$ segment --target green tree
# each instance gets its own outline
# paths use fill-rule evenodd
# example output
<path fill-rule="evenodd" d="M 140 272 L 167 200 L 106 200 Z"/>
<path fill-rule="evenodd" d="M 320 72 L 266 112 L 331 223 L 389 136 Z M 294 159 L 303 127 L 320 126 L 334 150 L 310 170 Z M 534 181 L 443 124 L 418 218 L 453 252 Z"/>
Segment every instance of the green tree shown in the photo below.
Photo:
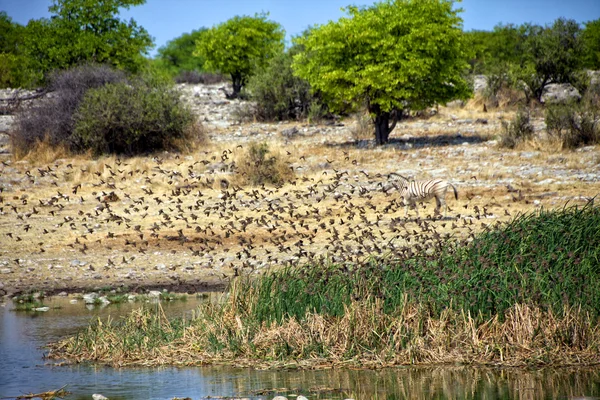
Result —
<path fill-rule="evenodd" d="M 139 70 L 145 63 L 144 56 L 152 46 L 152 39 L 145 29 L 141 27 L 132 19 L 127 22 L 118 19 L 119 9 L 142 4 L 146 0 L 55 0 L 48 10 L 53 14 L 51 18 L 30 21 L 25 29 L 24 42 L 24 52 L 42 75 L 53 69 L 65 69 L 71 66 L 87 62 L 103 63 L 134 72 Z"/>
<path fill-rule="evenodd" d="M 521 62 L 513 65 L 514 80 L 524 83 L 524 90 L 527 98 L 540 100 L 545 87 L 552 83 L 571 83 L 574 79 L 574 74 L 581 64 L 582 53 L 581 28 L 574 20 L 559 18 L 549 27 L 531 26 L 525 42 L 525 52 Z"/>
<path fill-rule="evenodd" d="M 11 18 L 4 11 L 0 11 L 0 87 L 10 87 L 15 79 L 14 74 L 18 67 L 18 61 L 17 54 L 20 25 L 13 22 Z"/>
<path fill-rule="evenodd" d="M 597 20 L 586 22 L 581 36 L 583 43 L 582 67 L 596 70 L 600 69 L 600 19 Z"/>
<path fill-rule="evenodd" d="M 206 68 L 231 76 L 233 87 L 233 97 L 238 96 L 242 88 L 256 69 L 264 67 L 272 57 L 283 51 L 285 34 L 280 24 L 266 19 L 269 14 L 257 14 L 253 17 L 245 16 L 237 16 L 206 31 L 196 43 L 196 50 L 195 55 L 206 58 Z"/>
<path fill-rule="evenodd" d="M 172 76 L 184 71 L 196 71 L 200 72 L 204 71 L 205 58 L 194 55 L 196 48 L 196 42 L 207 29 L 202 28 L 198 30 L 194 30 L 190 33 L 185 33 L 178 37 L 168 42 L 166 45 L 159 48 L 157 59 L 162 67 L 169 71 Z"/>
<path fill-rule="evenodd" d="M 462 75 L 469 67 L 467 61 L 469 57 L 462 28 L 462 21 L 450 0 L 386 0 L 368 8 L 350 7 L 346 9 L 349 16 L 313 29 L 307 37 L 297 39 L 305 50 L 294 58 L 293 66 L 295 73 L 309 82 L 313 89 L 319 90 L 333 109 L 366 105 L 375 125 L 375 136 L 377 144 L 385 144 L 398 119 L 405 110 L 418 110 L 439 103 L 444 103 L 457 98 L 467 98 L 470 94 L 469 85 Z"/>
<path fill-rule="evenodd" d="M 255 117 L 261 120 L 285 120 L 301 118 L 306 116 L 311 105 L 318 101 L 310 91 L 310 85 L 304 80 L 294 75 L 291 67 L 293 56 L 299 50 L 293 47 L 275 56 L 266 67 L 257 72 L 248 79 L 247 88 L 251 98 L 255 103 Z"/>

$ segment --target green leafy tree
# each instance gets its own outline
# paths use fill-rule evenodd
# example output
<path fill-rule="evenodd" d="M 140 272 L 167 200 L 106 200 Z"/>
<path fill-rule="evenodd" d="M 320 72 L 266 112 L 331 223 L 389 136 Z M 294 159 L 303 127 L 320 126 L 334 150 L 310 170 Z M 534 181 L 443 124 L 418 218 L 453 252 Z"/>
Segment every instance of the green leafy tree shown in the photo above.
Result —
<path fill-rule="evenodd" d="M 525 50 L 524 45 L 530 25 L 526 24 L 521 26 L 499 24 L 494 27 L 492 31 L 476 30 L 465 32 L 465 35 L 474 58 L 469 61 L 472 67 L 472 72 L 486 74 L 493 70 L 497 70 L 498 65 L 507 65 L 513 63 L 517 63 L 523 58 Z"/>
<path fill-rule="evenodd" d="M 24 40 L 24 52 L 42 74 L 54 69 L 63 69 L 86 62 L 106 63 L 118 68 L 136 72 L 145 64 L 144 56 L 152 46 L 152 39 L 145 29 L 141 27 L 132 19 L 127 22 L 118 19 L 119 9 L 142 4 L 146 0 L 55 0 L 48 10 L 53 14 L 51 18 L 30 21 L 25 30 Z"/>
<path fill-rule="evenodd" d="M 453 9 L 453 2 L 445 0 L 387 0 L 368 8 L 350 7 L 346 9 L 348 17 L 312 29 L 307 37 L 297 39 L 305 50 L 294 58 L 293 66 L 295 73 L 309 82 L 313 89 L 320 91 L 333 110 L 366 105 L 375 125 L 375 136 L 377 144 L 385 144 L 398 119 L 405 110 L 418 110 L 439 103 L 444 103 L 457 98 L 467 98 L 470 94 L 470 88 L 463 76 L 469 66 L 467 62 L 469 56 L 458 10 Z"/>
<path fill-rule="evenodd" d="M 33 77 L 26 58 L 22 53 L 21 49 L 22 45 L 22 39 L 24 32 L 24 27 L 17 23 L 13 22 L 6 12 L 0 11 L 0 87 L 14 87 L 14 88 L 30 86 Z"/>
<path fill-rule="evenodd" d="M 586 22 L 581 36 L 583 43 L 582 67 L 596 70 L 600 69 L 600 19 L 597 20 Z"/>
<path fill-rule="evenodd" d="M 266 67 L 250 77 L 247 86 L 247 90 L 255 104 L 255 117 L 260 120 L 286 120 L 306 117 L 312 104 L 319 101 L 310 91 L 310 85 L 304 80 L 294 75 L 291 65 L 296 48 L 292 48 L 275 56 Z"/>
<path fill-rule="evenodd" d="M 194 55 L 196 48 L 196 42 L 207 29 L 202 28 L 189 33 L 185 33 L 178 37 L 168 42 L 166 45 L 159 48 L 157 59 L 162 67 L 169 71 L 172 76 L 184 71 L 197 71 L 199 72 L 204 71 L 205 58 Z"/>
<path fill-rule="evenodd" d="M 3 11 L 0 11 L 0 53 L 16 53 L 19 41 L 19 37 L 21 33 L 22 26 L 20 24 L 13 22 L 11 17 L 7 15 L 7 13 Z"/>
<path fill-rule="evenodd" d="M 525 42 L 525 51 L 521 63 L 513 63 L 513 72 L 514 80 L 524 84 L 523 88 L 527 98 L 540 100 L 545 87 L 552 83 L 571 83 L 574 79 L 574 74 L 581 65 L 582 52 L 581 27 L 573 20 L 559 18 L 549 27 L 531 26 Z"/>
<path fill-rule="evenodd" d="M 261 68 L 267 65 L 268 61 L 284 49 L 284 38 L 285 34 L 280 24 L 267 19 L 268 14 L 257 14 L 253 17 L 245 16 L 237 16 L 204 32 L 196 43 L 196 50 L 195 55 L 206 58 L 206 68 L 231 76 L 233 87 L 233 97 L 237 97 L 249 78 L 257 68 Z"/>

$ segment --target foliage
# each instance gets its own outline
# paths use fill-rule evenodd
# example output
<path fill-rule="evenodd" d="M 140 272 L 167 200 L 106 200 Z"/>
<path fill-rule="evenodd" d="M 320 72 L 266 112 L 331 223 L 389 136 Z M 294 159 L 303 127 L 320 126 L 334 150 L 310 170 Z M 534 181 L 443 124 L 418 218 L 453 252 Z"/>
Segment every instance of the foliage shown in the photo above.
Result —
<path fill-rule="evenodd" d="M 27 59 L 22 55 L 20 50 L 22 39 L 24 32 L 24 27 L 19 24 L 14 22 L 4 11 L 0 11 L 0 88 L 11 87 L 15 88 L 22 87 L 29 87 L 34 79 L 34 75 L 27 64 Z"/>
<path fill-rule="evenodd" d="M 594 70 L 600 70 L 600 18 L 592 21 L 586 22 L 583 30 L 581 36 L 583 43 L 582 67 Z"/>
<path fill-rule="evenodd" d="M 530 122 L 530 116 L 528 110 L 521 108 L 517 112 L 513 120 L 509 122 L 502 121 L 502 132 L 500 142 L 500 146 L 510 148 L 515 148 L 518 143 L 528 140 L 533 136 L 534 130 Z"/>
<path fill-rule="evenodd" d="M 16 116 L 15 122 L 16 128 L 11 138 L 11 142 L 14 153 L 26 154 L 33 147 L 36 142 L 45 142 L 51 146 L 72 145 L 71 139 L 74 129 L 73 116 L 80 104 L 87 90 L 102 86 L 108 83 L 125 82 L 126 78 L 124 73 L 104 65 L 87 64 L 62 71 L 57 71 L 51 74 L 45 89 L 54 92 L 51 97 L 46 98 L 30 108 L 22 109 Z"/>
<path fill-rule="evenodd" d="M 592 106 L 584 101 L 580 103 L 560 104 L 552 104 L 545 108 L 545 120 L 548 134 L 553 138 L 559 141 L 562 148 L 571 149 L 586 145 L 600 144 L 600 113 L 597 107 Z"/>
<path fill-rule="evenodd" d="M 377 144 L 384 144 L 396 123 L 389 121 L 406 109 L 417 110 L 457 98 L 466 98 L 470 93 L 469 86 L 463 75 L 467 68 L 467 50 L 461 28 L 461 20 L 451 1 L 441 0 L 418 1 L 414 0 L 388 0 L 367 8 L 348 7 L 348 17 L 312 29 L 307 36 L 298 38 L 297 43 L 304 47 L 304 51 L 295 56 L 293 66 L 296 74 L 309 82 L 312 88 L 322 93 L 324 100 L 335 110 L 357 109 L 365 103 L 375 123 Z"/>
<path fill-rule="evenodd" d="M 311 311 L 338 317 L 353 299 L 365 299 L 371 297 L 381 299 L 384 311 L 391 313 L 398 310 L 407 296 L 438 315 L 450 306 L 469 311 L 484 318 L 503 313 L 516 303 L 538 306 L 560 312 L 564 306 L 579 306 L 596 316 L 600 315 L 600 235 L 596 235 L 600 218 L 600 208 L 588 205 L 584 207 L 571 207 L 554 211 L 541 210 L 535 213 L 519 216 L 506 225 L 483 233 L 467 246 L 457 247 L 440 243 L 440 253 L 430 256 L 420 252 L 404 260 L 371 262 L 361 266 L 347 265 L 320 265 L 274 272 L 257 281 L 259 300 L 253 310 L 256 321 L 279 321 L 287 317 L 294 317 L 300 320 Z"/>
<path fill-rule="evenodd" d="M 177 149 L 178 141 L 189 142 L 195 138 L 193 128 L 195 124 L 195 118 L 191 111 L 182 105 L 179 93 L 165 85 L 150 84 L 140 79 L 125 83 L 108 84 L 98 88 L 88 90 L 73 117 L 75 126 L 70 141 L 75 151 L 84 151 L 91 149 L 95 155 L 108 153 L 134 155 L 166 149 Z"/>
<path fill-rule="evenodd" d="M 470 31 L 465 33 L 467 41 L 472 49 L 473 57 L 470 62 L 472 66 L 472 72 L 476 73 L 487 74 L 491 72 L 498 73 L 498 65 L 502 65 L 519 64 L 525 56 L 525 43 L 532 26 L 529 24 L 518 26 L 511 24 L 504 25 L 500 24 L 494 27 L 492 31 Z"/>
<path fill-rule="evenodd" d="M 49 19 L 31 20 L 26 27 L 23 37 L 23 53 L 37 72 L 40 80 L 50 71 L 56 69 L 65 69 L 86 62 L 109 64 L 120 69 L 136 72 L 146 63 L 144 56 L 152 45 L 152 39 L 145 29 L 132 20 L 125 22 L 118 19 L 119 9 L 142 4 L 145 0 L 55 0 L 48 10 L 54 15 Z"/>
<path fill-rule="evenodd" d="M 550 26 L 542 27 L 538 25 L 526 24 L 516 26 L 511 24 L 505 25 L 497 25 L 492 32 L 472 31 L 465 34 L 474 51 L 474 57 L 471 61 L 472 71 L 489 75 L 509 77 L 509 81 L 513 87 L 518 88 L 524 92 L 527 101 L 534 99 L 540 100 L 545 87 L 551 83 L 573 83 L 575 73 L 581 66 L 581 60 L 588 51 L 584 46 L 581 28 L 575 21 L 559 18 Z"/>
<path fill-rule="evenodd" d="M 266 65 L 271 58 L 283 51 L 284 45 L 284 32 L 279 24 L 267 19 L 268 14 L 258 14 L 253 17 L 245 16 L 237 16 L 204 32 L 196 42 L 196 56 L 203 57 L 206 61 L 205 65 L 207 69 L 230 75 L 233 83 L 233 96 L 237 97 L 250 76 L 258 70 Z"/>
<path fill-rule="evenodd" d="M 548 83 L 567 83 L 572 81 L 574 72 L 578 67 L 581 54 L 581 43 L 579 39 L 580 27 L 574 20 L 566 20 L 561 18 L 556 20 L 552 26 L 541 29 L 535 29 L 532 35 L 528 38 L 526 50 L 528 57 L 528 64 L 533 65 L 534 79 L 528 79 L 523 76 L 528 91 L 535 99 L 540 100 L 544 89 Z M 524 73 L 529 74 L 529 68 L 525 68 Z"/>
<path fill-rule="evenodd" d="M 95 153 L 112 152 L 131 154 L 172 147 L 192 139 L 198 133 L 192 113 L 182 105 L 178 94 L 168 87 L 168 78 L 148 71 L 142 77 L 129 81 L 123 72 L 106 66 L 87 64 L 52 74 L 47 89 L 53 92 L 51 96 L 20 112 L 16 119 L 16 128 L 11 138 L 14 153 L 25 154 L 39 142 L 56 147 L 65 146 L 76 152 L 84 152 L 90 149 Z"/>
<path fill-rule="evenodd" d="M 310 92 L 310 86 L 306 81 L 293 75 L 291 66 L 293 54 L 288 50 L 287 52 L 276 55 L 267 66 L 254 74 L 248 81 L 247 90 L 251 98 L 256 104 L 254 108 L 254 117 L 259 120 L 288 120 L 306 117 L 312 103 L 318 100 Z"/>
<path fill-rule="evenodd" d="M 185 33 L 178 37 L 169 41 L 163 46 L 158 49 L 158 54 L 156 58 L 160 66 L 168 71 L 171 76 L 177 76 L 186 72 L 201 72 L 205 70 L 204 66 L 205 62 L 204 58 L 194 55 L 196 43 L 207 28 L 202 28 L 189 33 Z"/>
<path fill-rule="evenodd" d="M 257 185 L 270 184 L 278 185 L 283 183 L 293 177 L 293 173 L 286 162 L 277 154 L 272 152 L 266 143 L 252 143 L 244 154 L 236 163 L 236 172 L 242 183 L 245 184 Z"/>
<path fill-rule="evenodd" d="M 109 362 L 113 365 L 228 362 L 237 361 L 305 366 L 333 364 L 372 366 L 445 362 L 484 363 L 511 365 L 594 364 L 598 362 L 600 301 L 600 235 L 596 235 L 600 218 L 600 207 L 582 206 L 519 216 L 509 223 L 478 235 L 468 244 L 460 247 L 441 242 L 434 253 L 412 253 L 399 260 L 372 259 L 360 264 L 335 264 L 325 261 L 299 268 L 282 268 L 251 277 L 236 278 L 222 302 L 201 304 L 191 319 L 166 320 L 160 309 L 153 312 L 135 310 L 122 324 L 98 324 L 75 336 L 52 346 L 51 357 Z"/>

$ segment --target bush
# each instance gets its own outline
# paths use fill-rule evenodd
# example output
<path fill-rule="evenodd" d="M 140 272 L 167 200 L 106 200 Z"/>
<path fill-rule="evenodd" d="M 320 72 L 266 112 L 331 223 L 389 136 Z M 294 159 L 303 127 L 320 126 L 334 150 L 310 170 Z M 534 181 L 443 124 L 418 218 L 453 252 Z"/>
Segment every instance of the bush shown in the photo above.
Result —
<path fill-rule="evenodd" d="M 25 154 L 38 142 L 46 142 L 52 146 L 64 145 L 71 146 L 71 138 L 74 128 L 73 116 L 88 89 L 100 87 L 108 83 L 126 82 L 126 78 L 124 73 L 103 65 L 91 64 L 85 64 L 68 70 L 54 72 L 50 75 L 46 90 L 52 93 L 43 100 L 28 108 L 24 109 L 16 115 L 15 128 L 11 136 L 11 141 L 14 154 Z"/>
<path fill-rule="evenodd" d="M 303 118 L 307 116 L 312 105 L 317 100 L 310 92 L 310 87 L 307 82 L 293 75 L 291 66 L 293 55 L 289 52 L 275 56 L 266 68 L 258 72 L 249 79 L 246 89 L 251 98 L 257 105 L 252 109 L 254 119 L 263 121 L 276 120 L 290 120 Z"/>
<path fill-rule="evenodd" d="M 294 174 L 288 165 L 276 154 L 272 155 L 266 143 L 259 144 L 253 142 L 248 149 L 236 163 L 237 167 L 236 171 L 240 180 L 244 184 L 260 185 L 265 184 L 272 184 L 279 185 L 292 178 Z"/>
<path fill-rule="evenodd" d="M 598 124 L 599 116 L 598 109 L 583 102 L 578 104 L 574 103 L 562 105 L 549 105 L 546 110 L 545 120 L 548 134 L 552 138 L 557 139 L 563 148 L 571 149 L 586 145 L 590 145 L 600 143 L 600 130 Z"/>
<path fill-rule="evenodd" d="M 109 152 L 128 154 L 142 153 L 168 148 L 179 149 L 202 136 L 201 127 L 196 125 L 192 112 L 183 106 L 177 93 L 167 86 L 166 78 L 152 70 L 147 71 L 143 77 L 129 81 L 123 72 L 101 65 L 86 64 L 78 67 L 52 74 L 47 90 L 51 92 L 45 99 L 17 115 L 16 128 L 12 134 L 13 155 L 26 154 L 40 142 L 56 147 L 61 146 L 75 152 L 85 152 L 89 150 L 96 154 Z"/>
<path fill-rule="evenodd" d="M 500 144 L 502 147 L 515 148 L 518 143 L 529 139 L 533 136 L 534 130 L 530 122 L 530 116 L 528 110 L 521 109 L 517 111 L 514 119 L 509 122 L 502 121 L 502 132 L 500 140 Z"/>
<path fill-rule="evenodd" d="M 357 141 L 365 140 L 369 140 L 374 136 L 373 129 L 373 122 L 369 114 L 364 110 L 355 115 L 356 123 L 350 126 L 350 131 L 354 140 Z"/>
<path fill-rule="evenodd" d="M 110 84 L 88 91 L 73 118 L 75 127 L 71 141 L 76 150 L 81 151 L 91 149 L 94 154 L 113 153 L 130 155 L 151 152 L 164 149 L 177 149 L 180 141 L 186 142 L 194 139 L 195 132 L 192 128 L 196 122 L 192 111 L 182 105 L 179 93 L 166 87 L 148 85 L 145 81 L 138 79 L 129 84 L 123 83 Z"/>

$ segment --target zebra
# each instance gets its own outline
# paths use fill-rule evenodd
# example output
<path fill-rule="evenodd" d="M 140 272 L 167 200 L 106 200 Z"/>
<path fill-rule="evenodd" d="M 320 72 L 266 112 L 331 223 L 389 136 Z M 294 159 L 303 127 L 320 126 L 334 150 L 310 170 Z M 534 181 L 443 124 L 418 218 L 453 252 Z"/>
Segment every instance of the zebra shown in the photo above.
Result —
<path fill-rule="evenodd" d="M 455 186 L 448 182 L 440 179 L 435 179 L 423 181 L 419 181 L 409 180 L 401 175 L 399 174 L 393 173 L 389 175 L 396 175 L 402 178 L 402 183 L 399 185 L 393 185 L 398 188 L 400 195 L 406 204 L 405 219 L 408 215 L 409 206 L 415 209 L 418 219 L 419 217 L 418 208 L 416 203 L 419 201 L 425 201 L 434 197 L 436 201 L 436 213 L 438 213 L 442 205 L 444 206 L 444 218 L 446 218 L 447 210 L 447 206 L 445 198 L 448 187 L 452 187 L 454 193 L 455 199 L 458 199 L 458 194 Z"/>

